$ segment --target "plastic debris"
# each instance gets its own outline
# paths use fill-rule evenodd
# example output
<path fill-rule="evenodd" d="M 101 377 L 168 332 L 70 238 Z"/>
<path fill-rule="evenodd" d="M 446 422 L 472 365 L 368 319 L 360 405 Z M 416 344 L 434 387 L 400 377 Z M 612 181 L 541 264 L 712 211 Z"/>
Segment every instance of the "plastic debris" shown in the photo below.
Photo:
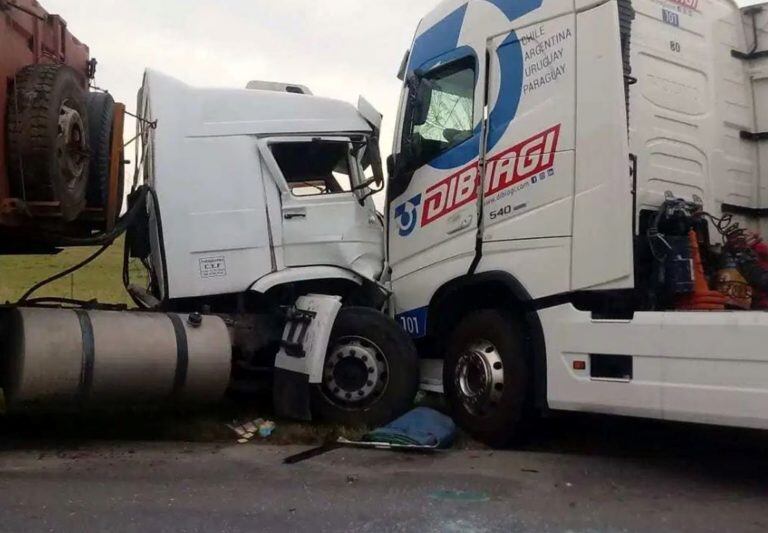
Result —
<path fill-rule="evenodd" d="M 241 424 L 237 424 L 227 425 L 238 437 L 237 443 L 242 444 L 247 444 L 253 440 L 257 435 L 263 439 L 269 438 L 273 433 L 276 428 L 276 423 L 260 418 Z"/>
<path fill-rule="evenodd" d="M 269 438 L 272 434 L 276 428 L 276 424 L 271 421 L 266 421 L 259 426 L 259 434 L 261 438 Z"/>
<path fill-rule="evenodd" d="M 457 429 L 452 419 L 430 408 L 421 407 L 412 411 L 388 425 L 373 431 L 364 436 L 362 441 L 352 441 L 340 436 L 335 442 L 328 442 L 319 447 L 314 448 L 289 457 L 284 460 L 285 464 L 293 465 L 343 447 L 419 453 L 432 453 L 450 448 L 454 441 Z"/>

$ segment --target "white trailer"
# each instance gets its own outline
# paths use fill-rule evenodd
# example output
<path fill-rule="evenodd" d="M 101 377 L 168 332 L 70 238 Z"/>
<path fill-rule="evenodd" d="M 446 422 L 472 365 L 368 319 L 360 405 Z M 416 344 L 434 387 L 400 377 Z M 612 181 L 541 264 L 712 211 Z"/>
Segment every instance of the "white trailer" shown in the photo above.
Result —
<path fill-rule="evenodd" d="M 674 232 L 657 227 L 679 216 L 689 224 L 678 240 L 693 232 L 706 256 L 719 236 L 713 221 L 726 215 L 755 232 L 768 232 L 767 109 L 768 15 L 759 8 L 740 9 L 730 0 L 446 0 L 423 18 L 402 70 L 403 90 L 388 189 L 388 264 L 399 322 L 413 335 L 423 356 L 444 359 L 443 384 L 460 423 L 483 439 L 500 445 L 519 432 L 528 412 L 535 409 L 591 412 L 768 429 L 768 314 L 763 310 L 685 311 L 680 295 L 659 283 L 659 273 L 676 276 L 654 252 L 656 243 L 672 240 Z M 681 264 L 690 285 L 696 279 L 694 247 L 685 239 Z M 709 282 L 717 268 L 705 263 Z"/>

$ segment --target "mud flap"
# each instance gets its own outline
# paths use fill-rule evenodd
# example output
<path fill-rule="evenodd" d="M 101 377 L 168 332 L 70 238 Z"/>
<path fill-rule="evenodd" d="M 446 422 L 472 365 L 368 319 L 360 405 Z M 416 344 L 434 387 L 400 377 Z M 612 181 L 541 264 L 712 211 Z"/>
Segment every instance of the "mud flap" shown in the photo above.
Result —
<path fill-rule="evenodd" d="M 297 420 L 308 421 L 312 421 L 312 416 L 310 406 L 310 392 L 309 377 L 303 374 L 276 368 L 274 373 L 273 392 L 273 400 L 275 411 L 278 416 Z"/>
<path fill-rule="evenodd" d="M 304 420 L 311 420 L 310 392 L 311 386 L 322 382 L 324 364 L 332 329 L 342 305 L 341 298 L 321 295 L 310 295 L 299 298 L 293 308 L 289 310 L 280 350 L 276 359 L 273 392 L 274 408 L 278 416 Z"/>

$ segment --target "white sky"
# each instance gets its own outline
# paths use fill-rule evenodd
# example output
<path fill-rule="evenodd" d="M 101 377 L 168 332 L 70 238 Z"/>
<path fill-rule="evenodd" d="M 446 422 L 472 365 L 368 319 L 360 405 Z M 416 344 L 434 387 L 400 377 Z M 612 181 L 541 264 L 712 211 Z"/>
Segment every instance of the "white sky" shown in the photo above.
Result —
<path fill-rule="evenodd" d="M 67 21 L 71 32 L 90 46 L 92 56 L 99 60 L 96 84 L 106 89 L 133 111 L 144 68 L 149 67 L 165 72 L 193 85 L 241 87 L 253 79 L 305 84 L 317 95 L 338 98 L 355 104 L 361 93 L 385 115 L 382 150 L 389 154 L 401 83 L 395 77 L 404 53 L 408 49 L 420 18 L 437 4 L 439 0 L 218 0 L 40 0 L 49 12 L 59 14 Z"/>
<path fill-rule="evenodd" d="M 306 84 L 318 95 L 337 98 L 354 103 L 361 93 L 385 115 L 381 149 L 386 155 L 390 152 L 401 82 L 395 77 L 404 53 L 409 48 L 418 22 L 440 0 L 201 0 L 41 0 L 48 11 L 62 15 L 75 35 L 90 46 L 92 56 L 99 60 L 96 83 L 109 91 L 132 111 L 144 68 L 149 67 L 165 72 L 193 85 L 242 87 L 252 79 Z"/>

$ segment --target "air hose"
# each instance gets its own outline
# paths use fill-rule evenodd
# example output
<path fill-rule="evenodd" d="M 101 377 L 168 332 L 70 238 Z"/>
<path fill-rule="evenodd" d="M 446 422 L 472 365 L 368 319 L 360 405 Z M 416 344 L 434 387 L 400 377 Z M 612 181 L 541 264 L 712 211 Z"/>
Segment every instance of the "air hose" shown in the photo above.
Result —
<path fill-rule="evenodd" d="M 29 303 L 32 295 L 42 288 L 79 270 L 96 260 L 113 244 L 115 240 L 128 230 L 135 222 L 142 212 L 146 212 L 146 201 L 151 189 L 147 184 L 137 188 L 131 195 L 133 199 L 131 207 L 118 221 L 113 230 L 92 237 L 84 238 L 76 238 L 48 233 L 47 238 L 55 238 L 57 242 L 65 246 L 100 246 L 99 250 L 81 262 L 34 285 L 18 300 L 17 305 L 23 305 Z"/>

